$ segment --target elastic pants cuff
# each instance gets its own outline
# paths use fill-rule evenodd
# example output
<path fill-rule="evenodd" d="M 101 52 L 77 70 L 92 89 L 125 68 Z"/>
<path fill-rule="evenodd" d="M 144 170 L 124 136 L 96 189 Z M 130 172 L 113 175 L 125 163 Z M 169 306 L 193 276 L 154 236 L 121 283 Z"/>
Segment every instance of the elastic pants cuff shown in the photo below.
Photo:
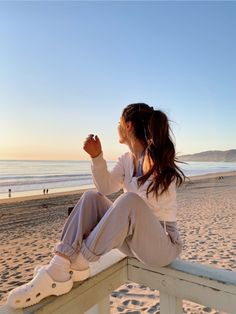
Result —
<path fill-rule="evenodd" d="M 94 262 L 99 260 L 101 256 L 99 256 L 90 251 L 87 247 L 84 241 L 83 240 L 82 245 L 80 251 L 85 258 L 90 262 Z"/>
<path fill-rule="evenodd" d="M 57 253 L 58 252 L 65 255 L 69 258 L 72 263 L 76 257 L 79 253 L 80 250 L 77 247 L 77 250 L 76 250 L 69 245 L 65 243 L 61 242 L 60 242 L 56 244 L 53 250 L 53 253 Z"/>

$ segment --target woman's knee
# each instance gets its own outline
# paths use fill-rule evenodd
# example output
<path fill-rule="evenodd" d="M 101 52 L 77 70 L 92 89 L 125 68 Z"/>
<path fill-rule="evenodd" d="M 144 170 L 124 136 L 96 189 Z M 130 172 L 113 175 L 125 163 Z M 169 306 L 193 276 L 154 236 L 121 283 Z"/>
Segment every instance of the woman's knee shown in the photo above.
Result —
<path fill-rule="evenodd" d="M 101 198 L 102 196 L 98 191 L 94 190 L 87 190 L 89 191 L 85 191 L 82 196 L 83 199 L 88 199 Z"/>
<path fill-rule="evenodd" d="M 118 210 L 120 212 L 124 211 L 124 213 L 125 215 L 131 212 L 136 212 L 142 209 L 143 207 L 141 203 L 143 201 L 141 197 L 137 194 L 133 192 L 126 192 L 117 198 L 113 204 L 113 208 L 114 210 Z"/>
<path fill-rule="evenodd" d="M 124 193 L 120 196 L 119 200 L 126 203 L 131 203 L 138 202 L 143 199 L 136 193 L 134 192 L 126 192 Z"/>
<path fill-rule="evenodd" d="M 98 198 L 99 197 L 101 197 L 99 192 L 92 190 L 87 190 L 89 191 L 85 191 L 82 195 L 81 198 L 80 198 L 75 206 L 77 208 L 79 208 L 81 204 L 82 201 L 84 205 L 84 202 L 86 202 L 86 204 L 92 202 Z"/>

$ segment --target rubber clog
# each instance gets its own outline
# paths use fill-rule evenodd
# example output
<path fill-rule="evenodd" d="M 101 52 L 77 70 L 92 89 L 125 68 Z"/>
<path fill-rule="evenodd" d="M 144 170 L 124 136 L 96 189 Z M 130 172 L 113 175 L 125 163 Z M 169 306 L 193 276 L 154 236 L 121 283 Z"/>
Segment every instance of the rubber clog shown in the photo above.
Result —
<path fill-rule="evenodd" d="M 76 270 L 70 269 L 70 272 L 69 272 L 74 283 L 75 282 L 83 281 L 90 277 L 90 268 L 87 268 L 87 269 L 79 271 L 80 270 Z M 46 267 L 48 265 L 39 265 L 35 267 L 34 271 L 34 275 L 36 275 L 39 270 Z"/>
<path fill-rule="evenodd" d="M 39 303 L 43 299 L 47 297 L 52 295 L 59 296 L 68 293 L 72 289 L 73 285 L 73 281 L 71 278 L 65 282 L 57 282 L 52 279 L 44 268 L 38 270 L 35 277 L 28 283 L 12 290 L 9 294 L 7 300 L 7 305 L 15 309 L 23 308 Z"/>

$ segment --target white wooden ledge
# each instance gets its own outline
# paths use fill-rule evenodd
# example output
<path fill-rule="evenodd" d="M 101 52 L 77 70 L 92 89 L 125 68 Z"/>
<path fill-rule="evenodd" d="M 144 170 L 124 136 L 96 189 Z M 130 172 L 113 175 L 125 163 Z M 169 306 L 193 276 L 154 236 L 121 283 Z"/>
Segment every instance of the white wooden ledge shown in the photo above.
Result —
<path fill-rule="evenodd" d="M 109 314 L 109 294 L 123 284 L 129 281 L 139 283 L 160 291 L 160 301 L 161 313 L 166 314 L 182 314 L 182 300 L 184 299 L 208 306 L 232 314 L 236 314 L 236 272 L 234 272 L 190 262 L 179 260 L 178 259 L 171 264 L 165 267 L 151 267 L 143 264 L 134 258 L 129 258 L 117 250 L 113 250 L 102 257 L 99 262 L 91 263 L 91 277 L 81 283 L 74 284 L 73 288 L 68 294 L 58 297 L 49 297 L 43 300 L 39 304 L 20 310 L 14 310 L 6 306 L 0 307 L 0 314 L 29 314 L 33 313 L 48 314 Z"/>
<path fill-rule="evenodd" d="M 211 308 L 224 311 L 231 314 L 236 314 L 236 272 L 226 270 L 205 265 L 189 262 L 178 259 L 166 267 L 151 267 L 144 265 L 137 260 L 132 258 L 128 258 L 128 279 L 135 282 L 143 284 L 153 289 L 156 289 L 160 291 L 160 303 L 161 313 L 167 314 L 182 314 L 182 301 L 183 299 L 207 306 L 211 307 Z"/>

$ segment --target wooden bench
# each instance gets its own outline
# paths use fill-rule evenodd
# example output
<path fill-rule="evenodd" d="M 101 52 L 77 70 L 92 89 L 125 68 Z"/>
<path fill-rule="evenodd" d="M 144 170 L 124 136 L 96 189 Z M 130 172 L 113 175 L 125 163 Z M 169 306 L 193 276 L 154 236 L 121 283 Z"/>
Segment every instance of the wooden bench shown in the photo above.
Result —
<path fill-rule="evenodd" d="M 143 264 L 136 259 L 127 257 L 118 250 L 113 250 L 102 257 L 99 262 L 91 263 L 91 277 L 81 283 L 76 283 L 73 288 L 68 294 L 58 297 L 49 297 L 43 300 L 39 304 L 20 310 L 14 310 L 6 306 L 0 307 L 0 314 L 28 314 L 32 313 L 49 314 L 107 314 L 110 312 L 109 299 L 109 294 L 123 284 L 130 281 L 145 285 L 149 287 L 160 291 L 160 303 L 161 313 L 166 314 L 182 314 L 182 300 L 187 300 L 232 314 L 236 314 L 236 272 L 226 270 L 195 263 L 185 261 L 178 259 L 166 267 L 151 267 Z"/>

